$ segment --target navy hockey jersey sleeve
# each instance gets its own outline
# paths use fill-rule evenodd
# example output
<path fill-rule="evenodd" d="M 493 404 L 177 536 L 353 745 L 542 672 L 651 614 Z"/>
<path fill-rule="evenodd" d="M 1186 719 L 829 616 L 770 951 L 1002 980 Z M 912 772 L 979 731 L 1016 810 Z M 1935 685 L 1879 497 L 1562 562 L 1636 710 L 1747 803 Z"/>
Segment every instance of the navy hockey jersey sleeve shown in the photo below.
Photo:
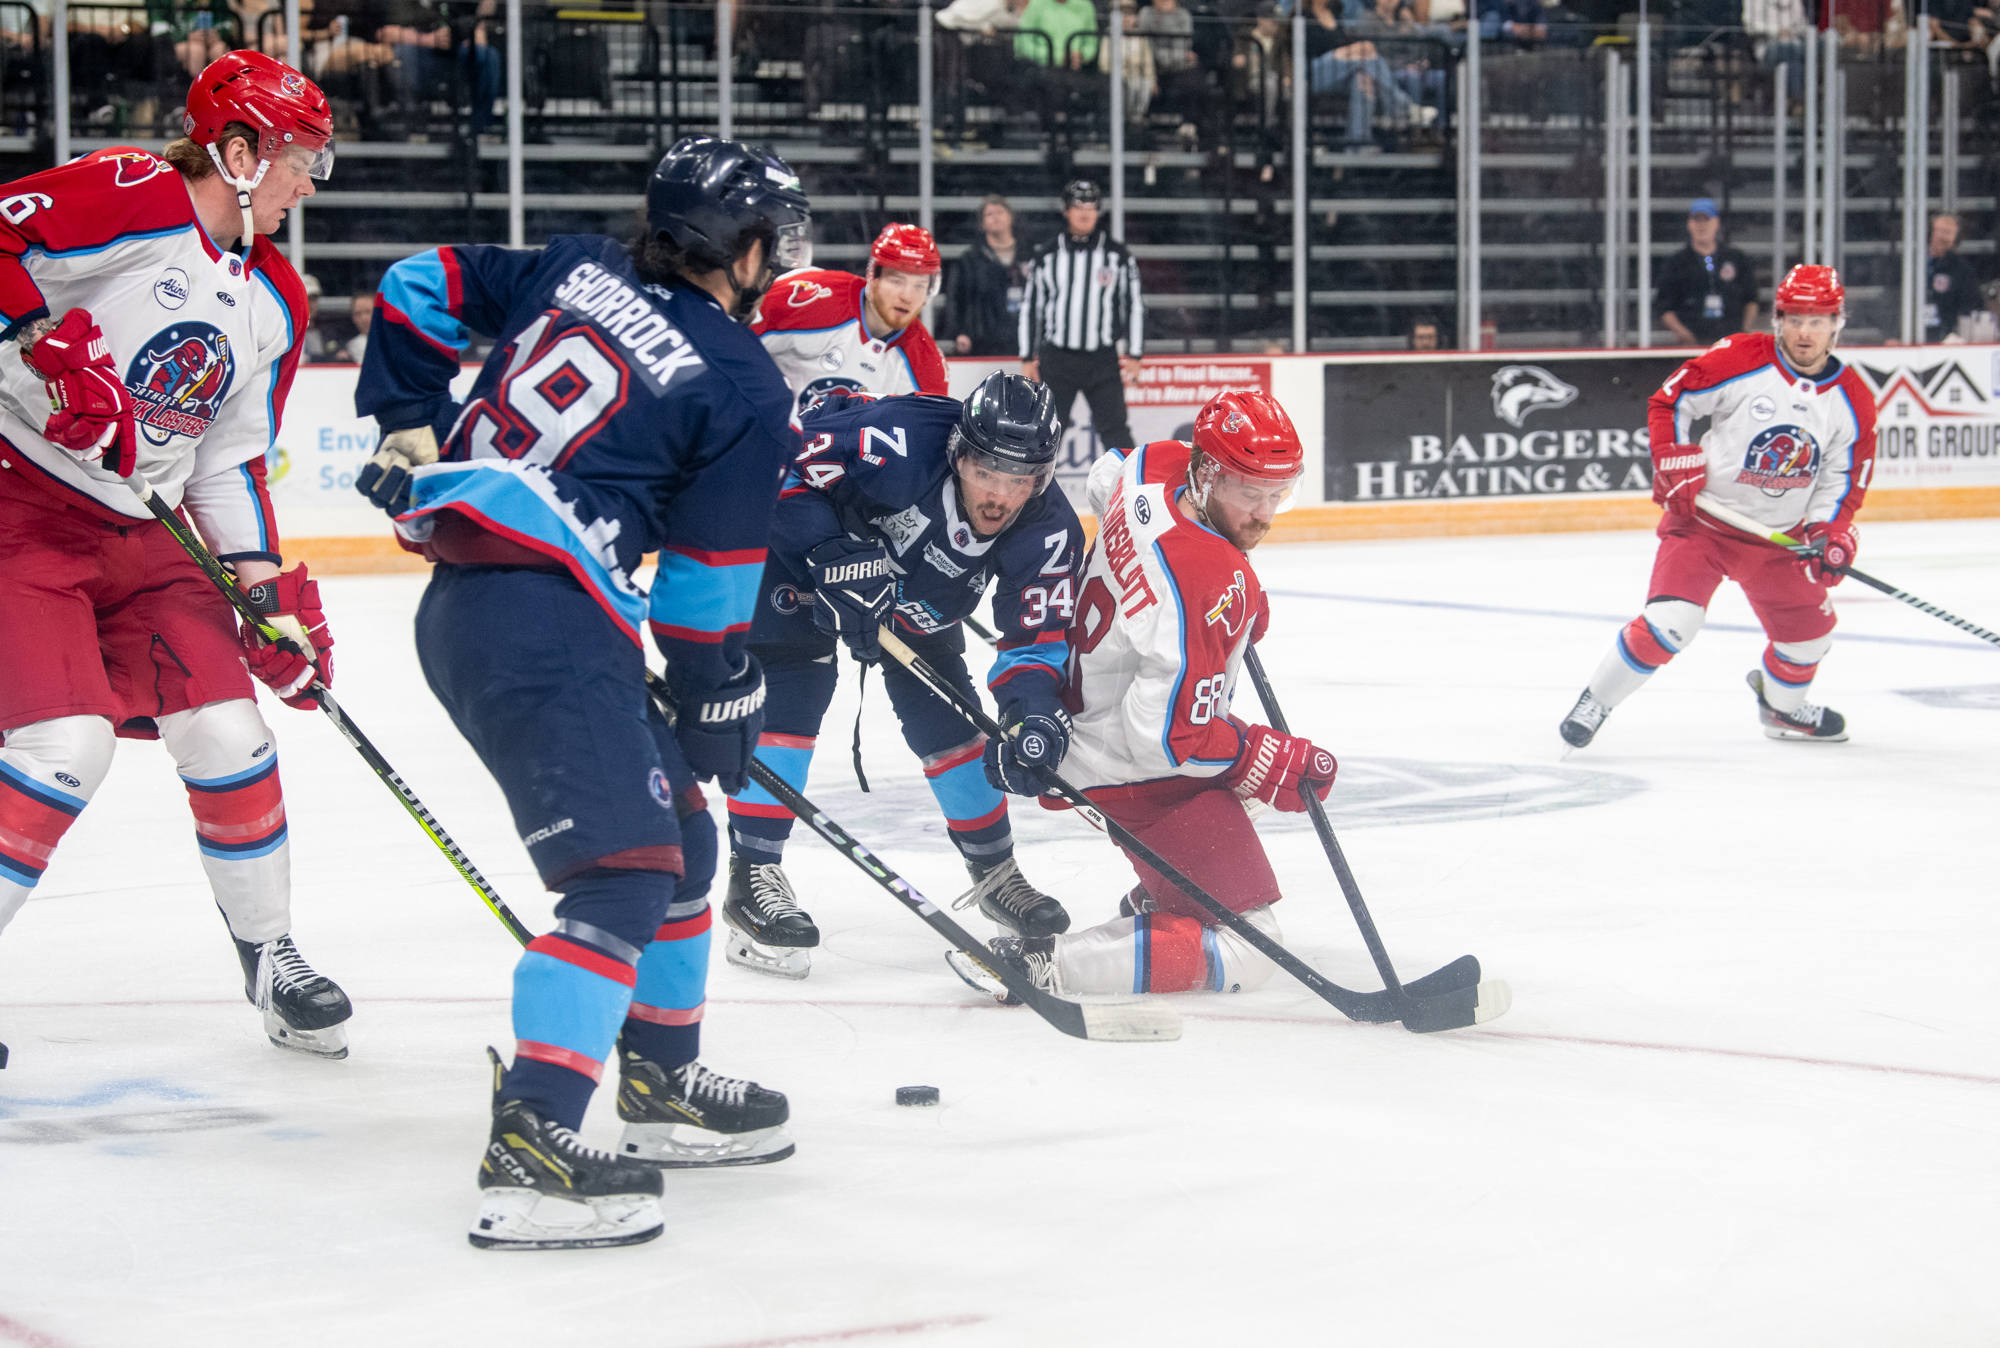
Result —
<path fill-rule="evenodd" d="M 803 555 L 821 542 L 844 531 L 866 532 L 867 517 L 908 507 L 934 490 L 945 468 L 945 444 L 960 415 L 958 400 L 935 395 L 906 395 L 878 400 L 838 391 L 814 404 L 800 418 L 805 445 L 787 474 L 771 540 L 771 550 L 785 568 L 801 579 L 807 574 Z"/>
<path fill-rule="evenodd" d="M 509 249 L 495 245 L 458 245 L 427 251 L 397 263 L 385 276 L 377 296 L 374 321 L 356 393 L 357 412 L 374 417 L 384 432 L 433 423 L 444 406 L 473 332 L 490 338 L 500 336 L 517 301 L 537 289 L 544 252 Z"/>
<path fill-rule="evenodd" d="M 1041 495 L 1034 498 L 1003 536 L 992 603 L 999 634 L 998 655 L 988 674 L 988 686 L 1001 707 L 1024 696 L 1056 694 L 1068 662 L 1067 632 L 1074 612 L 1084 548 L 1081 524 L 1061 488 L 1052 483 Z"/>

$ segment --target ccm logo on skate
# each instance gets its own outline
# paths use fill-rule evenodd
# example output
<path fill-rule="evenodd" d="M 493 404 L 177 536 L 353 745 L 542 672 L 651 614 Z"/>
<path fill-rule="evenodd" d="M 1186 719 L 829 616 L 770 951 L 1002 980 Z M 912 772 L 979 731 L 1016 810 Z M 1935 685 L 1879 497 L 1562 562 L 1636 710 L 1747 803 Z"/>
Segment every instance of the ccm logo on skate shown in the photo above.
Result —
<path fill-rule="evenodd" d="M 850 581 L 883 578 L 889 574 L 885 558 L 872 559 L 828 568 L 823 579 L 823 583 L 836 584 Z"/>
<path fill-rule="evenodd" d="M 716 723 L 739 720 L 748 716 L 764 705 L 767 691 L 760 685 L 756 691 L 741 697 L 725 701 L 706 703 L 701 706 L 699 720 L 703 723 Z"/>
<path fill-rule="evenodd" d="M 535 831 L 524 837 L 523 842 L 525 846 L 531 847 L 556 835 L 573 829 L 574 823 L 573 818 L 566 818 Z"/>

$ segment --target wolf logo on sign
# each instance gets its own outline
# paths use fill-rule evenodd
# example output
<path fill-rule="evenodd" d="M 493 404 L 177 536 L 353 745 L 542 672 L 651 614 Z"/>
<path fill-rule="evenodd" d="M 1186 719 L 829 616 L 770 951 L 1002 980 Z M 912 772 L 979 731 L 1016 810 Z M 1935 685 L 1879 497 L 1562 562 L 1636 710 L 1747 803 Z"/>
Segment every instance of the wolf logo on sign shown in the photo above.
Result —
<path fill-rule="evenodd" d="M 137 427 L 151 445 L 164 445 L 175 435 L 194 437 L 204 434 L 213 422 L 233 382 L 234 360 L 229 337 L 210 323 L 188 322 L 165 329 L 146 342 L 126 370 L 124 380 L 137 405 Z"/>

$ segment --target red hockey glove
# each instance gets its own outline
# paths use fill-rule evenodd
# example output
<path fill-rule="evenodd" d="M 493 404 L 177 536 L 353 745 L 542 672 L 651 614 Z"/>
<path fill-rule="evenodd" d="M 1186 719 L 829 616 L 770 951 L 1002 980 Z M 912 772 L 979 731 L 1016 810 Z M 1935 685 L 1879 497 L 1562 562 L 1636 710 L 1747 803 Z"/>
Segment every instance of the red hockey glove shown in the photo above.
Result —
<path fill-rule="evenodd" d="M 1268 592 L 1260 591 L 1259 606 L 1253 621 L 1251 632 L 1251 641 L 1253 645 L 1261 643 L 1268 629 L 1270 622 L 1270 608 Z"/>
<path fill-rule="evenodd" d="M 1858 530 L 1851 522 L 1838 519 L 1830 522 L 1809 524 L 1805 530 L 1806 546 L 1818 548 L 1818 553 L 1806 553 L 1801 559 L 1802 570 L 1809 583 L 1836 586 L 1845 578 L 1841 571 L 1833 569 L 1851 566 L 1858 550 Z"/>
<path fill-rule="evenodd" d="M 1245 744 L 1234 766 L 1220 779 L 1243 800 L 1259 799 L 1283 812 L 1299 813 L 1307 809 L 1304 793 L 1307 789 L 1323 801 L 1334 783 L 1338 763 L 1332 754 L 1300 737 L 1286 735 L 1264 726 L 1242 726 Z"/>
<path fill-rule="evenodd" d="M 1706 480 L 1705 453 L 1700 446 L 1670 444 L 1653 447 L 1652 495 L 1655 503 L 1664 506 L 1668 512 L 1692 519 L 1696 516 L 1695 496 L 1704 488 Z"/>
<path fill-rule="evenodd" d="M 136 455 L 134 405 L 98 326 L 85 309 L 70 309 L 58 324 L 22 354 L 25 365 L 45 382 L 54 411 L 43 432 L 45 438 L 86 461 L 101 457 L 106 469 L 123 477 L 132 472 Z"/>
<path fill-rule="evenodd" d="M 333 675 L 331 647 L 334 643 L 327 626 L 316 582 L 309 579 L 303 563 L 273 578 L 245 588 L 246 596 L 265 621 L 305 651 L 303 656 L 267 642 L 257 628 L 244 622 L 238 634 L 248 669 L 291 707 L 310 710 L 320 705 L 310 686 L 316 678 L 330 686 Z"/>

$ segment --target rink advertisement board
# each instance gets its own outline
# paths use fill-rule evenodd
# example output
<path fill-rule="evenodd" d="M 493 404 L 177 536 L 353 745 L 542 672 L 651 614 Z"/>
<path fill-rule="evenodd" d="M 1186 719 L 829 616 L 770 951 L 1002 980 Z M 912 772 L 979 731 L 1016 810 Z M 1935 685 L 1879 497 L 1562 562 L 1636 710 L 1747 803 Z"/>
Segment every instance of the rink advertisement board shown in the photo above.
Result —
<path fill-rule="evenodd" d="M 1877 459 L 1873 485 L 1883 487 L 2000 486 L 2000 347 L 1941 345 L 1909 348 L 1873 348 L 1853 352 L 1848 358 L 1877 393 Z"/>
<path fill-rule="evenodd" d="M 1597 494 L 1651 490 L 1645 402 L 1684 357 L 1625 354 L 1509 357 L 1467 353 L 1425 358 L 1366 358 L 1328 363 L 1324 371 L 1324 499 L 1329 503 Z"/>

